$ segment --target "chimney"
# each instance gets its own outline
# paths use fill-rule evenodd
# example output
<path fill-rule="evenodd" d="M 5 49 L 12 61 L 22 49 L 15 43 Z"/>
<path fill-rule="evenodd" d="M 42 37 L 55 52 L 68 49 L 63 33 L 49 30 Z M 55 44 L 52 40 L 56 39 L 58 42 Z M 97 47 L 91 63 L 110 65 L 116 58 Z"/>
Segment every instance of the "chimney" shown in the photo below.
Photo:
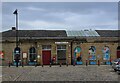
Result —
<path fill-rule="evenodd" d="M 16 31 L 16 27 L 12 27 L 12 31 Z"/>

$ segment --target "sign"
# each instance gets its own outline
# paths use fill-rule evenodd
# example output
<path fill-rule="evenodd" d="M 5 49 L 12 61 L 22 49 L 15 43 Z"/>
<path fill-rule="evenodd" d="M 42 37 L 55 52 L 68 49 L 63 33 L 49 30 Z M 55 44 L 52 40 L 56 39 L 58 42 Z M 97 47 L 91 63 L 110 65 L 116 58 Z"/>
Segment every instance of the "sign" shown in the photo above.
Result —
<path fill-rule="evenodd" d="M 68 42 L 55 42 L 55 44 L 68 44 Z"/>
<path fill-rule="evenodd" d="M 23 58 L 27 58 L 27 53 L 23 53 Z"/>
<path fill-rule="evenodd" d="M 0 51 L 0 59 L 3 59 L 4 58 L 4 54 L 3 51 Z"/>
<path fill-rule="evenodd" d="M 82 49 L 80 47 L 76 47 L 74 50 L 74 61 L 78 64 L 82 64 Z"/>
<path fill-rule="evenodd" d="M 96 60 L 96 55 L 95 57 L 96 50 L 95 46 L 91 46 L 89 50 L 89 60 Z"/>
<path fill-rule="evenodd" d="M 102 49 L 103 55 L 103 60 L 110 60 L 110 51 L 108 46 L 106 46 Z"/>

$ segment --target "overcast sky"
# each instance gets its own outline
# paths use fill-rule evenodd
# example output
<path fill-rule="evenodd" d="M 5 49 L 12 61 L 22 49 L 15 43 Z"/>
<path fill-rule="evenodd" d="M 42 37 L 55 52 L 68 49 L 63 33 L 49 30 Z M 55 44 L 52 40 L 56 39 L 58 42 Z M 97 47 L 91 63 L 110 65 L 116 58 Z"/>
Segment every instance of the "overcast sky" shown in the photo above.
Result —
<path fill-rule="evenodd" d="M 8 30 L 11 29 L 12 26 L 15 26 L 15 16 L 13 13 L 15 9 L 18 9 L 19 17 L 19 29 L 29 29 L 50 30 L 76 30 L 91 29 L 95 30 L 99 29 L 108 30 L 118 29 L 118 3 L 116 2 L 3 2 L 2 5 L 2 31 Z"/>

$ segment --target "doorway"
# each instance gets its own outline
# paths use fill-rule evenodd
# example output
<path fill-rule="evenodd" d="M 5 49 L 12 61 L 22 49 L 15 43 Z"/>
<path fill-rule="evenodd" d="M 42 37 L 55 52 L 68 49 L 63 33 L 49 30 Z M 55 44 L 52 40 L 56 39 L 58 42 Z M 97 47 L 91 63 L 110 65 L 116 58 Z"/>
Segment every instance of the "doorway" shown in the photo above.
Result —
<path fill-rule="evenodd" d="M 66 64 L 66 45 L 57 45 L 57 62 L 59 63 Z"/>
<path fill-rule="evenodd" d="M 51 45 L 43 45 L 42 48 L 42 55 L 43 65 L 49 65 L 51 61 Z"/>
<path fill-rule="evenodd" d="M 120 46 L 118 46 L 117 49 L 117 58 L 120 58 Z"/>

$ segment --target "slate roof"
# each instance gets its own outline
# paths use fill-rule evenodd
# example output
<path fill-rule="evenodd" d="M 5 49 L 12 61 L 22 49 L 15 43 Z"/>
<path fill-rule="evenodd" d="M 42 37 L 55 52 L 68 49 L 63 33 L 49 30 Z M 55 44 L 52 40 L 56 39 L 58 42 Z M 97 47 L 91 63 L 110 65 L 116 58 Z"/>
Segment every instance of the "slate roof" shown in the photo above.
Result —
<path fill-rule="evenodd" d="M 120 37 L 120 30 L 96 30 L 98 34 L 102 37 Z"/>
<path fill-rule="evenodd" d="M 64 30 L 19 30 L 18 34 L 20 38 L 21 37 L 67 37 L 66 31 Z M 15 37 L 16 35 L 16 31 L 9 30 L 9 31 L 2 32 L 2 37 Z"/>
<path fill-rule="evenodd" d="M 68 32 L 64 30 L 19 30 L 18 35 L 19 33 L 19 37 L 67 37 L 68 36 L 69 38 Z M 98 36 L 103 37 L 116 37 L 120 36 L 119 34 L 118 36 L 118 30 L 94 30 L 97 32 Z M 2 32 L 2 37 L 15 37 L 16 35 L 16 31 L 10 30 Z M 74 37 L 79 37 L 77 35 Z M 80 37 L 82 37 L 81 35 Z M 120 30 L 119 31 L 120 33 Z"/>

